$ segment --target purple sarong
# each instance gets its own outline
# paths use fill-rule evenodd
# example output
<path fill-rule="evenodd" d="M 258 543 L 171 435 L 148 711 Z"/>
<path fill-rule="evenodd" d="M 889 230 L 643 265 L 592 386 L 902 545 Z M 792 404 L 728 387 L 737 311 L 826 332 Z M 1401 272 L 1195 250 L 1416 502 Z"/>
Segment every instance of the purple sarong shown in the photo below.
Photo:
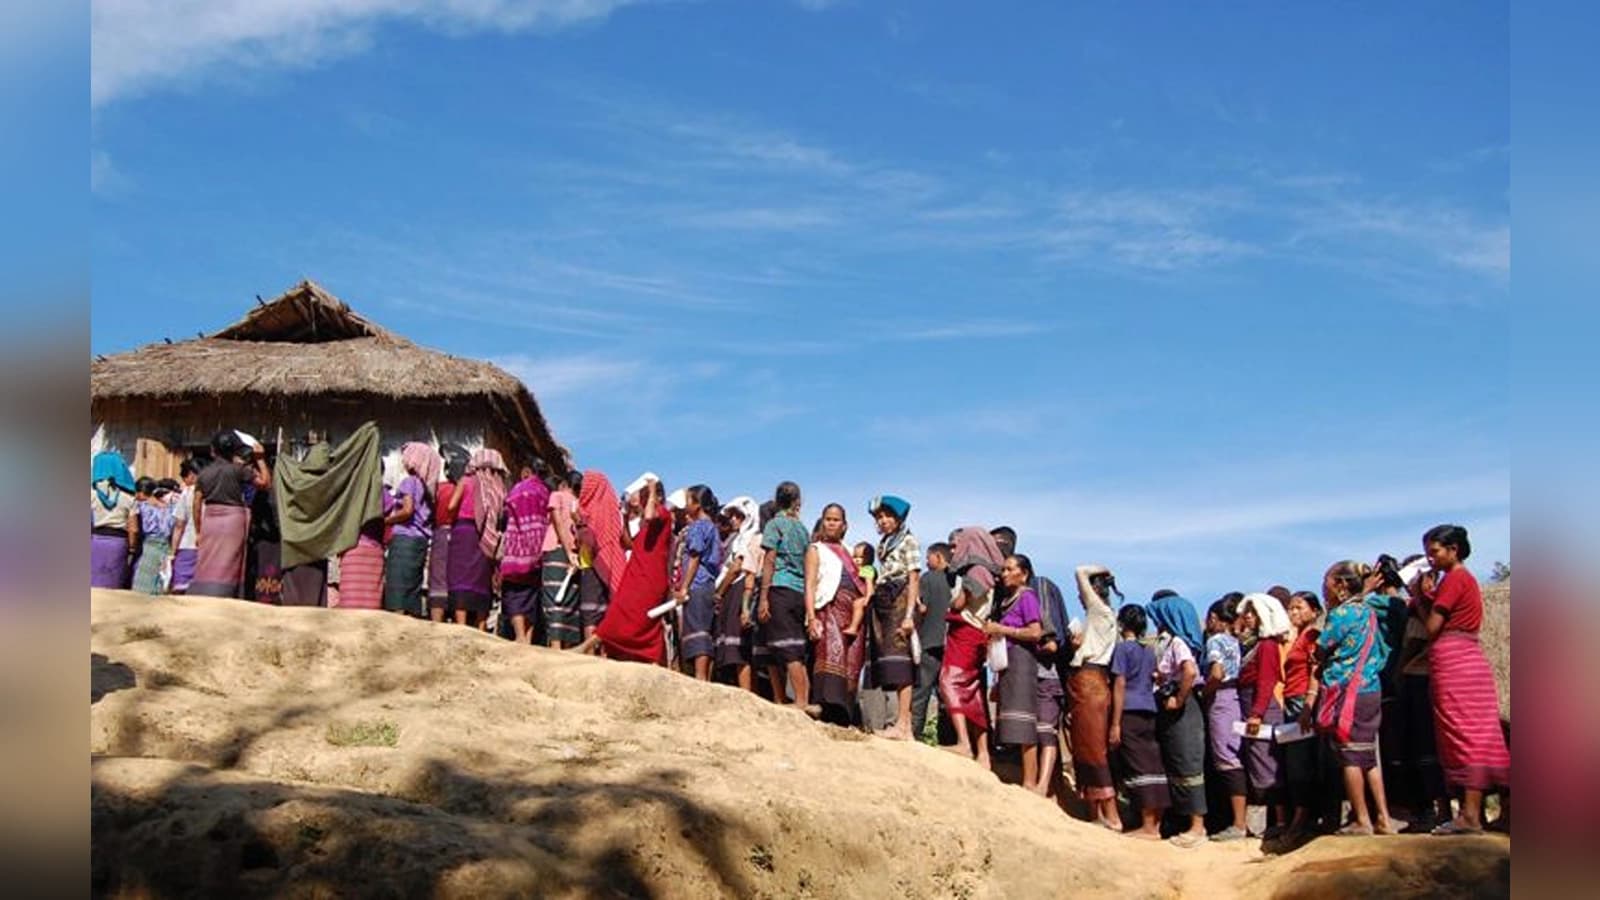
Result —
<path fill-rule="evenodd" d="M 119 589 L 128 587 L 128 540 L 126 536 L 115 536 L 106 534 L 92 533 L 91 544 L 91 587 Z"/>

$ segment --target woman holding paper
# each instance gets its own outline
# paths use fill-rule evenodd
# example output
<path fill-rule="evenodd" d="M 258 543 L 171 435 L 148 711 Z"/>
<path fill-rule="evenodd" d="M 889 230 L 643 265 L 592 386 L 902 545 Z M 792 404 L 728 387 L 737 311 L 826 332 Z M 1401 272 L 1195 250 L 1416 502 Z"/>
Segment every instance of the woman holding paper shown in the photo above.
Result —
<path fill-rule="evenodd" d="M 632 539 L 631 553 L 626 563 L 618 588 L 604 617 L 591 637 L 576 649 L 590 653 L 599 647 L 608 658 L 664 665 L 666 651 L 660 614 L 652 615 L 667 597 L 669 588 L 668 558 L 672 542 L 672 513 L 665 503 L 660 481 L 649 481 L 638 490 L 642 511 L 639 530 Z"/>

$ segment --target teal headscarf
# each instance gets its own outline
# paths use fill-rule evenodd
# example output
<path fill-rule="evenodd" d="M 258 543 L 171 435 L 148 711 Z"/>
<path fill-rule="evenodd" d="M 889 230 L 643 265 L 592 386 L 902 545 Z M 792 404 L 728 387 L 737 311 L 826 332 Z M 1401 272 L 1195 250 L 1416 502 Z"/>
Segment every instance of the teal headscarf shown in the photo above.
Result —
<path fill-rule="evenodd" d="M 114 508 L 117 501 L 116 490 L 106 490 L 105 485 L 110 484 L 129 494 L 135 492 L 135 480 L 131 469 L 118 453 L 111 451 L 104 451 L 94 456 L 92 461 L 91 486 L 95 489 L 98 500 L 108 510 Z"/>
<path fill-rule="evenodd" d="M 1196 609 L 1188 600 L 1174 593 L 1163 593 L 1145 607 L 1152 623 L 1158 632 L 1164 631 L 1184 641 L 1192 653 L 1201 654 L 1204 644 L 1204 639 Z"/>

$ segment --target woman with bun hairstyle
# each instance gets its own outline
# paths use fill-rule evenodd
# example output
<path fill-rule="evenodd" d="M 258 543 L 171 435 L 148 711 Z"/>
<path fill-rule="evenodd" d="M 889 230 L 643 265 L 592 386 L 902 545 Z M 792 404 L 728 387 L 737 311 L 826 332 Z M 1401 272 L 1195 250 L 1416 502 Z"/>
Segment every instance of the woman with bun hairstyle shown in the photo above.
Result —
<path fill-rule="evenodd" d="M 1447 784 L 1464 796 L 1456 818 L 1433 829 L 1439 835 L 1479 833 L 1483 828 L 1482 809 L 1485 791 L 1509 787 L 1510 756 L 1500 727 L 1499 708 L 1493 674 L 1478 639 L 1484 613 L 1481 588 L 1464 563 L 1472 551 L 1467 530 L 1459 525 L 1440 525 L 1429 530 L 1422 538 L 1431 571 L 1423 575 L 1420 586 L 1426 610 L 1437 750 Z"/>

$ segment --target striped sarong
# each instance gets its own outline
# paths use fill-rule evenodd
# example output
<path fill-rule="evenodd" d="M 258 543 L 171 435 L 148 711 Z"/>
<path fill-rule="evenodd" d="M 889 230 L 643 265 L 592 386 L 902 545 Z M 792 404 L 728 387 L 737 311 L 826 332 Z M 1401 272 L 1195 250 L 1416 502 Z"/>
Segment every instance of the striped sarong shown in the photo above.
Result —
<path fill-rule="evenodd" d="M 133 575 L 132 589 L 137 592 L 154 595 L 162 593 L 164 589 L 161 579 L 163 565 L 170 551 L 170 541 L 164 537 L 145 537 L 137 569 Z"/>
<path fill-rule="evenodd" d="M 1073 671 L 1068 682 L 1071 706 L 1069 721 L 1072 753 L 1076 783 L 1084 798 L 1091 801 L 1116 797 L 1109 762 L 1108 738 L 1111 700 L 1111 691 L 1107 667 L 1098 665 L 1084 665 Z"/>
<path fill-rule="evenodd" d="M 1285 774 L 1281 765 L 1284 746 L 1271 739 L 1242 738 L 1241 752 L 1247 777 L 1248 796 L 1252 804 L 1275 804 L 1282 802 Z M 1275 698 L 1269 700 L 1262 722 L 1268 726 L 1278 726 L 1284 722 L 1283 711 Z M 1239 701 L 1242 709 L 1251 709 L 1254 698 L 1254 688 L 1240 688 Z"/>
<path fill-rule="evenodd" d="M 387 549 L 384 573 L 383 608 L 416 616 L 423 615 L 424 588 L 423 583 L 424 568 L 429 554 L 429 541 L 425 538 L 407 535 L 394 535 Z"/>
<path fill-rule="evenodd" d="M 870 609 L 872 638 L 873 676 L 877 687 L 891 691 L 903 687 L 913 686 L 915 682 L 915 668 L 909 636 L 901 633 L 901 627 L 906 617 L 909 596 L 906 579 L 887 579 L 875 587 Z"/>
<path fill-rule="evenodd" d="M 1156 733 L 1156 713 L 1124 710 L 1120 724 L 1121 740 L 1118 752 L 1125 772 L 1124 785 L 1126 791 L 1143 810 L 1161 810 L 1171 805 L 1171 795 Z"/>
<path fill-rule="evenodd" d="M 382 544 L 363 534 L 355 546 L 339 556 L 339 607 L 349 609 L 381 609 L 384 566 L 384 553 Z"/>
<path fill-rule="evenodd" d="M 691 587 L 686 603 L 682 608 L 683 635 L 681 639 L 681 654 L 684 661 L 714 654 L 713 632 L 716 600 L 714 583 L 707 581 Z"/>
<path fill-rule="evenodd" d="M 950 715 L 962 717 L 981 731 L 988 728 L 988 712 L 982 688 L 981 672 L 985 655 L 986 639 L 980 630 L 960 620 L 948 619 L 944 658 L 941 665 L 938 684 L 940 703 Z"/>
<path fill-rule="evenodd" d="M 565 647 L 574 645 L 582 641 L 582 622 L 579 607 L 579 589 L 576 572 L 571 580 L 567 579 L 570 566 L 566 551 L 559 546 L 543 555 L 541 573 L 542 589 L 540 595 L 541 610 L 544 621 L 546 643 L 560 641 Z"/>
<path fill-rule="evenodd" d="M 204 503 L 202 515 L 202 528 L 198 538 L 198 554 L 195 575 L 187 591 L 189 595 L 224 597 L 240 597 L 245 566 L 245 550 L 250 521 L 249 511 L 246 507 Z"/>
<path fill-rule="evenodd" d="M 1038 684 L 1037 661 L 1032 652 L 1022 645 L 1008 640 L 1006 649 L 1007 666 L 999 675 L 1000 696 L 997 714 L 996 738 L 1000 743 L 1023 746 L 1036 744 L 1038 736 L 1037 714 L 1038 704 Z"/>
<path fill-rule="evenodd" d="M 1444 631 L 1429 649 L 1436 741 L 1439 760 L 1446 782 L 1453 787 L 1483 790 L 1509 786 L 1510 756 L 1500 724 L 1499 706 L 1492 671 L 1475 634 L 1458 631 Z"/>
<path fill-rule="evenodd" d="M 1162 710 L 1157 716 L 1157 733 L 1163 764 L 1168 781 L 1173 811 L 1183 815 L 1205 815 L 1207 809 L 1203 768 L 1206 742 L 1204 716 L 1192 692 L 1185 706 L 1177 711 Z"/>

